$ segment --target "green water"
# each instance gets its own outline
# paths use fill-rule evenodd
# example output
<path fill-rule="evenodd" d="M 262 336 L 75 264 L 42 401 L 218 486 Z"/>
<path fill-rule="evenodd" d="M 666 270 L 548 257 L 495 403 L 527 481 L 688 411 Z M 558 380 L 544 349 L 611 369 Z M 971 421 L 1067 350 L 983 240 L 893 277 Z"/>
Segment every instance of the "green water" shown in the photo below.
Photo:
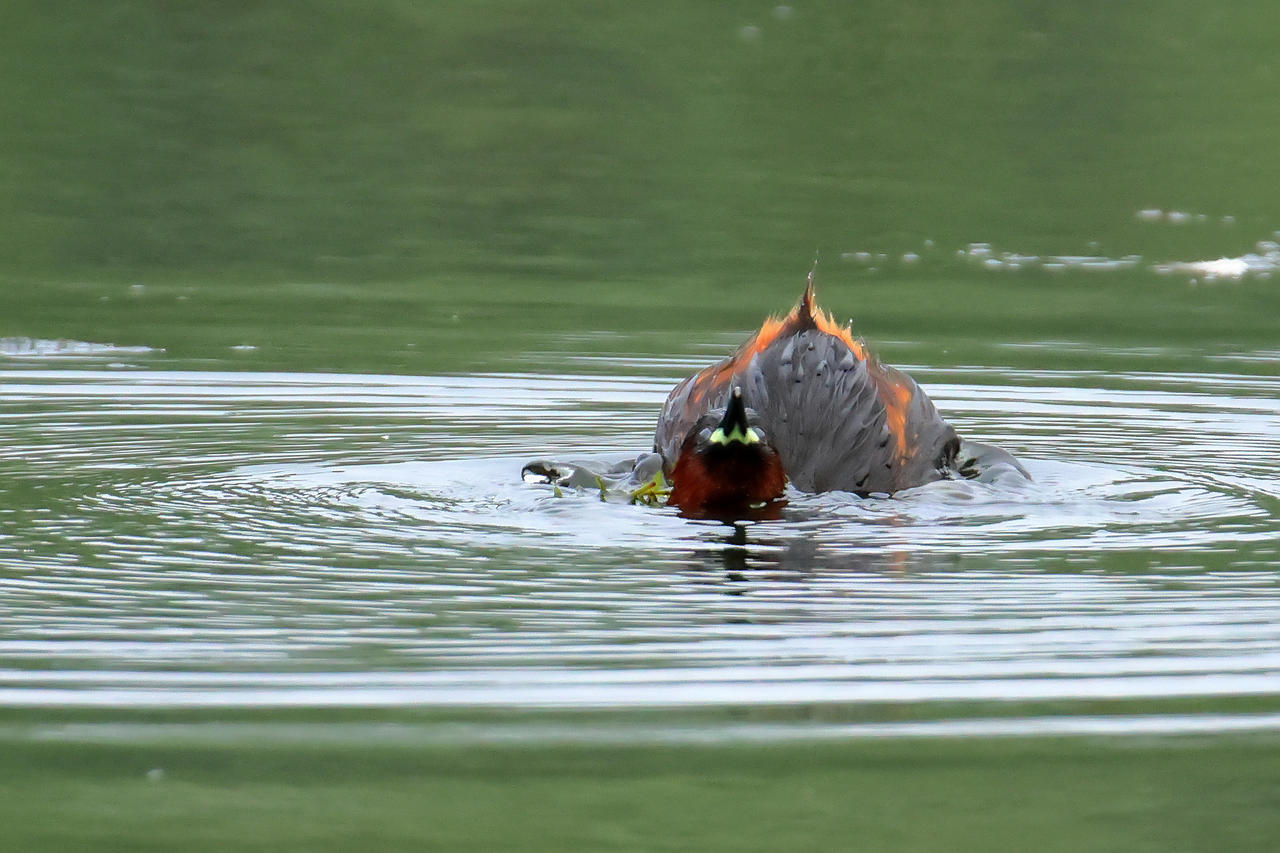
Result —
<path fill-rule="evenodd" d="M 892 286 L 837 262 L 842 252 L 950 253 L 975 240 L 1022 253 L 1141 255 L 1157 262 L 1241 255 L 1277 228 L 1275 134 L 1274 9 L 1267 3 L 1233 4 L 1229 12 L 1187 3 L 1170 6 L 984 2 L 951 9 L 920 4 L 813 4 L 779 20 L 767 5 L 572 3 L 451 4 L 300 2 L 231 7 L 215 15 L 197 4 L 84 6 L 74 14 L 16 5 L 0 46 L 7 86 L 0 96 L 0 202 L 5 331 L 61 337 L 89 331 L 170 348 L 247 341 L 306 347 L 311 364 L 365 360 L 391 332 L 470 345 L 483 360 L 513 328 L 696 328 L 703 309 L 716 309 L 716 327 L 744 328 L 789 301 L 816 251 L 832 286 L 860 279 L 857 297 L 827 298 L 872 338 L 933 334 L 943 327 L 1031 340 L 1058 334 L 1167 337 L 1201 329 L 1205 338 L 1249 342 L 1267 338 L 1275 288 L 1219 289 L 1200 295 L 1168 282 L 1100 286 L 970 281 L 899 271 Z M 1161 228 L 1134 217 L 1148 207 L 1207 215 L 1210 223 Z M 155 287 L 155 299 L 125 301 L 104 283 Z M 483 344 L 441 327 L 457 312 Z"/>
<path fill-rule="evenodd" d="M 5 748 L 4 814 L 14 849 L 171 850 L 345 850 L 353 848 L 471 850 L 742 850 L 1082 850 L 1135 851 L 1267 849 L 1278 828 L 1274 740 L 1268 739 L 1125 743 L 1072 741 L 880 743 L 861 746 L 715 749 L 511 749 L 261 748 L 255 751 L 162 746 Z"/>
<path fill-rule="evenodd" d="M 1269 246 L 1280 228 L 1279 13 L 1271 3 L 735 4 L 300 2 L 10 5 L 0 41 L 0 572 L 3 807 L 13 849 L 935 850 L 1270 850 L 1280 827 L 1277 712 L 1277 390 L 1280 302 Z M 644 449 L 664 389 L 793 301 L 817 253 L 821 301 L 920 379 L 965 434 L 1000 441 L 1031 461 L 1045 492 L 937 497 L 867 508 L 803 503 L 790 523 L 742 538 L 572 496 L 558 505 L 515 481 L 524 456 Z M 1156 267 L 1254 255 L 1259 266 L 1240 278 Z M 85 357 L 32 355 L 60 341 L 117 346 Z M 1109 719 L 1107 732 L 1063 737 L 1077 716 Z M 635 669 L 659 686 L 649 695 L 616 680 Z M 856 728 L 937 719 L 938 730 Z M 724 692 L 724 682 L 763 685 L 754 699 Z M 1187 717 L 1197 725 L 1166 734 L 1153 721 Z M 946 726 L 994 720 L 988 736 Z"/>

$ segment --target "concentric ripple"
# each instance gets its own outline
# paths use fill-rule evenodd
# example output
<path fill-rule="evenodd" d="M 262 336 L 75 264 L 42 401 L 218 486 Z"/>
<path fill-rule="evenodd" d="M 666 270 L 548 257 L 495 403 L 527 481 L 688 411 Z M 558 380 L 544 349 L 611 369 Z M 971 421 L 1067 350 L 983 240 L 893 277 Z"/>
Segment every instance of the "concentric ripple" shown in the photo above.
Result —
<path fill-rule="evenodd" d="M 12 369 L 0 371 L 0 705 L 117 707 L 368 706 L 608 708 L 1268 696 L 1280 693 L 1280 485 L 1280 379 L 1215 372 L 1192 373 L 910 368 L 963 435 L 1003 445 L 1025 461 L 1034 481 L 936 483 L 886 500 L 794 494 L 781 521 L 733 526 L 680 519 L 674 512 L 521 483 L 520 465 L 533 457 L 624 456 L 647 448 L 658 409 L 672 383 L 698 362 L 619 357 L 597 373 L 511 373 L 436 377 L 167 371 L 155 369 Z"/>

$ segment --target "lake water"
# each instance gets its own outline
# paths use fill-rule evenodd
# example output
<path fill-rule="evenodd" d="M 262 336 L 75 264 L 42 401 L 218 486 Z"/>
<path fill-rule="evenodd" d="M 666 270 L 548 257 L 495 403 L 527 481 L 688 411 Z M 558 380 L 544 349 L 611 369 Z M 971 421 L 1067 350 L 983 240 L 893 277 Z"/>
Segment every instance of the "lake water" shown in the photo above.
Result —
<path fill-rule="evenodd" d="M 1280 159 L 1274 3 L 1073 4 L 979 0 L 949 9 L 925 3 L 352 3 L 150 4 L 127 0 L 55 14 L 39 3 L 13 3 L 0 42 L 0 614 L 0 821 L 14 850 L 808 850 L 1062 850 L 1272 850 L 1280 829 Z M 520 480 L 529 459 L 619 458 L 647 450 L 665 393 L 795 301 L 816 255 L 819 301 L 922 384 L 960 434 L 1012 450 L 1034 475 L 1030 482 L 939 483 L 886 499 L 794 494 L 779 520 L 731 526 Z"/>
<path fill-rule="evenodd" d="M 1048 367 L 1069 343 L 986 347 L 981 364 L 904 363 L 963 435 L 1001 444 L 1024 460 L 1033 481 L 939 482 L 886 499 L 794 494 L 780 521 L 729 525 L 680 519 L 674 511 L 522 483 L 520 465 L 535 456 L 619 458 L 649 447 L 656 414 L 673 382 L 709 361 L 697 352 L 612 356 L 591 346 L 519 354 L 524 370 L 421 376 L 227 370 L 236 353 L 204 370 L 170 369 L 167 354 L 145 348 L 7 339 L 0 385 L 4 472 L 10 498 L 2 549 L 4 705 L 61 708 L 390 707 L 629 710 L 739 706 L 880 707 L 909 703 L 939 731 L 971 724 L 972 708 L 1011 702 L 991 731 L 1068 730 L 1075 722 L 1041 713 L 1044 702 L 1124 700 L 1147 704 L 1110 719 L 1115 731 L 1158 731 L 1171 724 L 1164 700 L 1267 696 L 1280 688 L 1280 491 L 1273 462 L 1280 453 L 1280 356 L 1268 351 L 1201 357 L 1201 371 L 1151 370 L 1152 351 L 1094 352 L 1116 366 L 1104 370 Z M 1214 714 L 1212 726 L 1280 725 L 1280 714 Z M 701 736 L 735 738 L 739 729 L 716 720 Z M 778 737 L 804 736 L 804 721 L 777 722 Z M 900 341 L 898 352 L 928 354 L 924 346 Z M 639 348 L 620 333 L 609 348 Z"/>

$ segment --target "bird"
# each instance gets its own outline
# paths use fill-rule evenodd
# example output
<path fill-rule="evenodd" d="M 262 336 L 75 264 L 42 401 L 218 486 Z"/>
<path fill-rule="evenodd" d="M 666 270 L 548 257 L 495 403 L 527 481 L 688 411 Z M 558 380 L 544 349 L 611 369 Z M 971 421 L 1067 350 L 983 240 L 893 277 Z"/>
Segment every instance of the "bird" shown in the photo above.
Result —
<path fill-rule="evenodd" d="M 787 482 L 801 492 L 845 491 L 862 496 L 885 495 L 964 473 L 957 461 L 962 445 L 955 429 L 943 419 L 926 393 L 908 374 L 880 362 L 863 341 L 816 304 L 812 270 L 799 301 L 785 317 L 771 317 L 731 355 L 682 380 L 668 395 L 659 417 L 653 444 L 672 487 L 667 502 L 687 515 L 722 515 L 746 512 L 783 499 Z"/>
<path fill-rule="evenodd" d="M 723 410 L 712 410 L 700 417 L 687 432 L 670 473 L 671 491 L 667 503 L 692 513 L 717 514 L 759 510 L 781 497 L 786 486 L 787 478 L 782 458 L 767 436 L 756 413 L 747 411 L 740 386 L 735 386 Z"/>
<path fill-rule="evenodd" d="M 669 393 L 657 422 L 652 451 L 611 464 L 533 460 L 521 469 L 524 482 L 600 490 L 602 498 L 619 491 L 635 502 L 652 503 L 662 500 L 688 518 L 778 520 L 790 489 L 803 493 L 846 492 L 862 497 L 885 496 L 943 479 L 970 479 L 988 483 L 1030 481 L 1031 475 L 1008 451 L 960 437 L 917 383 L 905 373 L 881 362 L 866 344 L 816 303 L 812 269 L 798 303 L 783 317 L 771 317 L 729 356 L 680 381 Z"/>

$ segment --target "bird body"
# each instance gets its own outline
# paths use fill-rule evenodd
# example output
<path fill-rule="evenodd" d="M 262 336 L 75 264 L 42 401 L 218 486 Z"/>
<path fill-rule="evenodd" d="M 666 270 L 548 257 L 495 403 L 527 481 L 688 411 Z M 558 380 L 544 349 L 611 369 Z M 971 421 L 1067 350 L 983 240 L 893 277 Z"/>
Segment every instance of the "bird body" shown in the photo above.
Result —
<path fill-rule="evenodd" d="M 670 483 L 668 502 L 687 516 L 723 518 L 777 518 L 787 484 L 802 492 L 843 491 L 863 496 L 891 494 L 942 479 L 959 478 L 994 481 L 1008 472 L 1020 479 L 1031 479 L 1025 468 L 1001 448 L 961 439 L 917 383 L 905 373 L 880 362 L 862 341 L 815 304 L 812 272 L 800 300 L 785 317 L 769 319 L 731 355 L 682 380 L 670 391 L 659 418 L 652 452 L 602 469 L 593 463 L 531 461 L 521 472 L 526 481 L 605 489 L 608 484 L 626 484 L 633 498 Z"/>
<path fill-rule="evenodd" d="M 924 391 L 906 374 L 880 362 L 865 345 L 815 304 L 812 275 L 798 304 L 785 318 L 769 320 L 733 354 L 683 380 L 670 392 L 658 421 L 654 445 L 676 487 L 671 502 L 683 507 L 681 493 L 694 491 L 681 484 L 681 469 L 692 470 L 683 459 L 690 452 L 707 452 L 696 439 L 725 410 L 736 388 L 763 440 L 778 452 L 786 477 L 796 489 L 807 492 L 846 491 L 863 495 L 894 492 L 946 477 L 961 445 L 955 430 L 941 417 Z M 709 491 L 700 483 L 698 494 Z"/>

